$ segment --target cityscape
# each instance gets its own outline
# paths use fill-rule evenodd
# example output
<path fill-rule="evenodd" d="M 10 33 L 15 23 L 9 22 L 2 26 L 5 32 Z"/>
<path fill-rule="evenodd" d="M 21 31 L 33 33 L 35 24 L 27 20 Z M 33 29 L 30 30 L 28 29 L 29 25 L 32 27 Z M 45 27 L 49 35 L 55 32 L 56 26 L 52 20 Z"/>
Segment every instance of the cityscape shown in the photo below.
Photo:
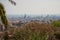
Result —
<path fill-rule="evenodd" d="M 60 40 L 60 0 L 0 0 L 0 40 Z"/>

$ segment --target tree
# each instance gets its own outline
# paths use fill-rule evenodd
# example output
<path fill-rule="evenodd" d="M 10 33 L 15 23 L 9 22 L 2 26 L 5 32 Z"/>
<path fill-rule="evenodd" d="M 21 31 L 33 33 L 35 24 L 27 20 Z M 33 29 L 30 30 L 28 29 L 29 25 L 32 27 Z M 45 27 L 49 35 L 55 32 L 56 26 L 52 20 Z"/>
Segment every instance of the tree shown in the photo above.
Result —
<path fill-rule="evenodd" d="M 4 40 L 7 40 L 8 38 L 7 28 L 8 22 L 5 14 L 6 12 L 2 3 L 0 3 L 0 16 L 1 20 L 4 25 L 5 29 L 4 30 Z"/>
<path fill-rule="evenodd" d="M 4 30 L 4 40 L 8 40 L 8 31 L 7 33 L 8 27 L 8 21 L 6 16 L 6 12 L 4 7 L 2 3 L 0 3 L 0 16 L 1 20 L 4 25 L 5 29 Z M 8 1 L 12 3 L 10 4 L 16 5 L 16 3 L 14 1 L 10 0 Z"/>

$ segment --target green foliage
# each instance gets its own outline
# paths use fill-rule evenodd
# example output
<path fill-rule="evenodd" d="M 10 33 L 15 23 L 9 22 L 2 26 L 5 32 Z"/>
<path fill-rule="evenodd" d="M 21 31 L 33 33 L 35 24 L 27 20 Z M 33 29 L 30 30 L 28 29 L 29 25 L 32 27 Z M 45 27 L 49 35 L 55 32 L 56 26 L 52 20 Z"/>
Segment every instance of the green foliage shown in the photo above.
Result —
<path fill-rule="evenodd" d="M 45 33 L 41 33 L 30 30 L 31 31 L 25 30 L 21 30 L 19 31 L 15 31 L 14 38 L 14 40 L 46 40 L 46 36 L 47 37 Z"/>
<path fill-rule="evenodd" d="M 8 25 L 8 23 L 5 13 L 6 13 L 4 8 L 3 4 L 0 3 L 0 16 L 1 20 L 4 25 Z"/>
<path fill-rule="evenodd" d="M 7 29 L 8 22 L 5 14 L 6 13 L 4 7 L 2 3 L 0 3 L 0 16 L 1 20 L 5 27 L 4 32 L 4 40 L 8 40 L 8 36 Z"/>
<path fill-rule="evenodd" d="M 0 3 L 0 9 L 4 9 L 4 7 L 2 3 Z"/>
<path fill-rule="evenodd" d="M 13 38 L 14 36 L 14 40 L 47 40 L 48 39 L 47 34 L 49 36 L 49 34 L 48 33 L 51 31 L 49 26 L 49 29 L 47 25 L 41 25 L 40 23 L 36 22 L 31 22 L 29 23 L 28 23 L 20 28 L 15 29 L 13 35 L 14 33 Z M 48 30 L 49 30 L 50 31 L 48 31 Z"/>
<path fill-rule="evenodd" d="M 52 25 L 56 27 L 60 27 L 60 21 L 54 21 L 53 20 Z"/>

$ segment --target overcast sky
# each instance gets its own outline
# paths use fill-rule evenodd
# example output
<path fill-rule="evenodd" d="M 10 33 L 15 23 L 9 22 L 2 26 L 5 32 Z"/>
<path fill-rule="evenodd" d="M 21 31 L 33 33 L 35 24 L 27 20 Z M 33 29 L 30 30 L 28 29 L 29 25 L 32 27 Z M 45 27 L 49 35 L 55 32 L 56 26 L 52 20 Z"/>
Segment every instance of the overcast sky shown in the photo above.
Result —
<path fill-rule="evenodd" d="M 8 0 L 0 0 L 0 2 L 4 4 L 5 5 L 6 13 L 10 15 L 25 15 L 23 14 L 32 15 L 44 15 L 51 14 L 49 15 L 58 14 L 59 16 L 60 12 L 60 0 L 13 0 L 18 4 L 15 6 L 11 5 L 11 2 L 10 4 Z"/>

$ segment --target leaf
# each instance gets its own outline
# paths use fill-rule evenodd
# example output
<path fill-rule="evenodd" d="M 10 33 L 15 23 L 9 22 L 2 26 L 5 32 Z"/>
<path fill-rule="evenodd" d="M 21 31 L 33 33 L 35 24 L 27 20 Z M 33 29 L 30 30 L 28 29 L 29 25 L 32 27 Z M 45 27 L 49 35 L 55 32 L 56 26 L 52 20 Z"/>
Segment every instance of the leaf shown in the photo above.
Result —
<path fill-rule="evenodd" d="M 10 4 L 16 5 L 16 2 L 12 0 L 10 0 L 8 1 L 12 3 Z"/>

